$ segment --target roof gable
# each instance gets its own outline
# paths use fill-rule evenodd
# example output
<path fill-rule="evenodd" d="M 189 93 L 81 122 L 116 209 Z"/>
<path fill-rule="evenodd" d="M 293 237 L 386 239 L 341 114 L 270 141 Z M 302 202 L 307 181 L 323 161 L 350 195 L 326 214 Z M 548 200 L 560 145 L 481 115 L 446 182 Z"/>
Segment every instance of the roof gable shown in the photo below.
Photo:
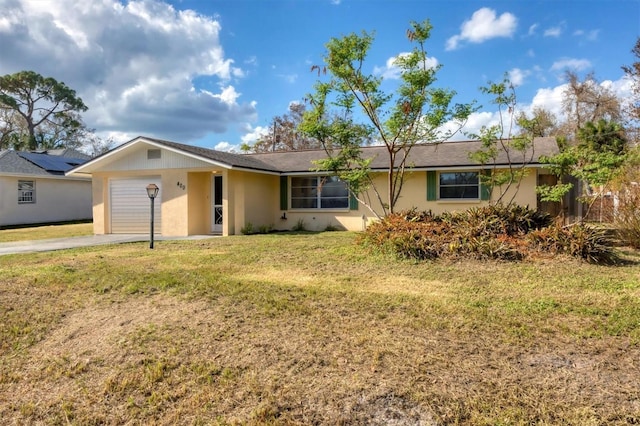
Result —
<path fill-rule="evenodd" d="M 257 159 L 244 155 L 225 152 L 152 138 L 138 137 L 106 153 L 99 156 L 72 170 L 67 174 L 89 174 L 96 171 L 115 170 L 123 170 L 123 167 L 142 169 L 153 168 L 157 169 L 163 167 L 162 163 L 150 164 L 144 164 L 140 162 L 126 166 L 114 166 L 115 162 L 125 159 L 133 152 L 140 151 L 144 147 L 162 149 L 184 158 L 179 167 L 195 167 L 212 166 L 229 169 L 241 169 L 257 171 L 267 173 L 280 173 L 277 169 Z M 173 167 L 165 164 L 164 167 Z M 192 160 L 190 163 L 186 159 Z"/>

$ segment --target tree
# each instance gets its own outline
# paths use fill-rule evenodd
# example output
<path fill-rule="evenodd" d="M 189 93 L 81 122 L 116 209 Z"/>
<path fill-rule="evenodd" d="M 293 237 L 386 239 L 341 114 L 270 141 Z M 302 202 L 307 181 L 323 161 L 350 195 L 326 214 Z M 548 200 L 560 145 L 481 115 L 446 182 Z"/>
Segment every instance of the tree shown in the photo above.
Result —
<path fill-rule="evenodd" d="M 261 137 L 252 145 L 244 144 L 241 149 L 246 152 L 255 152 L 290 151 L 321 148 L 320 143 L 315 139 L 308 137 L 299 130 L 306 108 L 304 104 L 295 102 L 289 105 L 289 112 L 281 116 L 274 117 L 272 124 L 265 135 Z"/>
<path fill-rule="evenodd" d="M 548 137 L 557 135 L 558 131 L 558 122 L 555 116 L 549 111 L 541 107 L 534 107 L 530 118 L 524 111 L 519 114 L 517 118 L 518 121 L 529 121 L 531 124 L 530 130 L 533 137 Z"/>
<path fill-rule="evenodd" d="M 640 132 L 638 128 L 638 122 L 640 119 L 640 36 L 636 41 L 636 42 L 632 50 L 632 52 L 637 60 L 629 66 L 623 66 L 622 68 L 628 78 L 630 78 L 632 82 L 632 94 L 631 98 L 626 106 L 630 121 L 634 124 L 633 128 L 636 140 L 636 143 L 640 139 L 638 135 Z"/>
<path fill-rule="evenodd" d="M 567 87 L 564 92 L 562 104 L 566 119 L 565 123 L 561 126 L 560 133 L 570 138 L 574 138 L 580 128 L 584 127 L 587 122 L 596 122 L 601 119 L 609 121 L 618 122 L 622 121 L 622 111 L 620 101 L 612 90 L 601 85 L 592 73 L 585 76 L 584 80 L 581 81 L 575 72 L 568 71 L 566 74 L 567 83 Z"/>
<path fill-rule="evenodd" d="M 533 160 L 534 151 L 532 147 L 536 133 L 544 133 L 545 127 L 549 125 L 548 116 L 541 111 L 530 120 L 524 113 L 516 114 L 517 101 L 514 86 L 506 76 L 500 83 L 489 82 L 487 86 L 480 88 L 481 93 L 494 96 L 492 103 L 498 107 L 498 124 L 491 126 L 483 126 L 479 134 L 470 136 L 481 141 L 481 148 L 469 154 L 471 159 L 488 168 L 489 172 L 481 175 L 483 185 L 498 191 L 498 195 L 492 199 L 494 204 L 504 203 L 509 206 L 517 195 L 521 183 L 527 172 L 526 166 Z M 548 122 L 541 122 L 542 118 Z M 502 166 L 506 162 L 506 169 Z"/>
<path fill-rule="evenodd" d="M 98 137 L 95 133 L 91 132 L 85 136 L 84 143 L 84 149 L 89 156 L 95 157 L 102 154 L 107 152 L 113 148 L 116 142 L 110 137 L 105 139 Z"/>
<path fill-rule="evenodd" d="M 430 66 L 425 48 L 425 42 L 429 38 L 432 27 L 428 20 L 422 23 L 412 22 L 407 33 L 408 41 L 413 44 L 412 52 L 399 54 L 395 59 L 394 65 L 400 70 L 400 82 L 394 94 L 382 91 L 383 78 L 365 73 L 363 69 L 367 55 L 374 40 L 373 35 L 363 31 L 360 36 L 354 33 L 340 38 L 332 38 L 326 46 L 325 65 L 311 67 L 320 74 L 329 73 L 329 82 L 318 82 L 315 86 L 315 92 L 306 98 L 312 108 L 305 113 L 301 129 L 309 136 L 319 141 L 327 153 L 327 159 L 317 163 L 318 170 L 332 172 L 348 183 L 351 193 L 377 216 L 380 216 L 368 194 L 371 189 L 383 215 L 393 212 L 402 190 L 410 151 L 417 143 L 435 143 L 444 141 L 458 131 L 474 109 L 470 104 L 451 104 L 455 91 L 432 87 L 436 80 L 436 74 L 440 66 Z M 386 149 L 388 170 L 385 191 L 381 191 L 375 184 L 370 173 L 370 159 L 363 158 L 361 145 L 371 141 L 382 144 Z M 455 130 L 449 131 L 442 130 L 442 125 L 454 120 L 457 125 Z"/>
<path fill-rule="evenodd" d="M 26 147 L 32 150 L 43 147 L 47 148 L 65 146 L 72 144 L 77 147 L 78 139 L 73 137 L 84 127 L 79 113 L 86 111 L 87 107 L 74 91 L 61 82 L 49 77 L 44 77 L 34 71 L 22 71 L 17 73 L 0 77 L 0 107 L 3 122 L 1 140 L 8 141 L 15 147 Z"/>
<path fill-rule="evenodd" d="M 621 171 L 627 158 L 627 141 L 623 128 L 617 123 L 602 119 L 595 123 L 589 122 L 577 130 L 577 144 L 560 144 L 562 150 L 558 155 L 551 157 L 544 157 L 540 159 L 551 172 L 560 178 L 569 175 L 586 183 L 586 190 L 584 194 L 580 194 L 580 200 L 588 204 L 586 216 L 597 199 L 602 200 L 605 191 L 613 180 Z M 537 188 L 542 201 L 555 201 L 562 202 L 564 197 L 573 186 L 569 183 L 562 183 L 559 178 L 558 184 L 553 186 L 541 186 Z"/>

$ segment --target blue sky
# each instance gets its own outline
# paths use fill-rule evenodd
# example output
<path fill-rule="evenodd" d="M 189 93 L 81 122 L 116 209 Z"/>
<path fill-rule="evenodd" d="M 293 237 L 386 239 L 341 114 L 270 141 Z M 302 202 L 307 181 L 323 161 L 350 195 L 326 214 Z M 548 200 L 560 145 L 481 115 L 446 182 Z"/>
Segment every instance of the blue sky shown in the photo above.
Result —
<path fill-rule="evenodd" d="M 630 52 L 640 33 L 640 0 L 542 0 L 538 1 L 414 0 L 152 0 L 130 1 L 104 0 L 0 0 L 0 75 L 29 69 L 62 81 L 76 90 L 89 107 L 84 120 L 101 135 L 123 142 L 140 134 L 222 150 L 236 149 L 243 142 L 250 142 L 266 129 L 274 116 L 286 113 L 289 103 L 302 100 L 319 77 L 310 71 L 312 65 L 321 64 L 328 39 L 364 30 L 375 33 L 375 41 L 366 64 L 368 71 L 387 76 L 390 88 L 394 82 L 390 59 L 412 48 L 404 36 L 410 21 L 430 20 L 434 30 L 426 46 L 430 60 L 442 65 L 436 85 L 457 91 L 456 102 L 476 100 L 483 108 L 470 119 L 466 130 L 472 132 L 495 121 L 495 111 L 477 89 L 489 81 L 500 81 L 506 72 L 517 85 L 517 96 L 523 112 L 540 105 L 559 115 L 564 71 L 571 70 L 582 76 L 592 71 L 597 79 L 624 97 L 630 90 L 620 67 L 635 61 Z"/>

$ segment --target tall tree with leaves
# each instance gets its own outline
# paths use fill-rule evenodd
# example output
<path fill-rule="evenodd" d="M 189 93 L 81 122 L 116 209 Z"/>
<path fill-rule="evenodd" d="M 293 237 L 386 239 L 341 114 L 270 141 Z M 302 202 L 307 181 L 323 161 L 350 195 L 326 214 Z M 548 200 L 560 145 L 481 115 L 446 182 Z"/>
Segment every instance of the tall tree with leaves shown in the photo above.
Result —
<path fill-rule="evenodd" d="M 578 129 L 576 137 L 577 144 L 561 144 L 561 152 L 553 157 L 541 157 L 541 162 L 545 163 L 548 169 L 559 178 L 558 184 L 551 186 L 540 186 L 536 189 L 543 201 L 563 202 L 564 197 L 573 187 L 572 183 L 562 182 L 561 178 L 570 175 L 586 184 L 585 188 L 592 190 L 579 194 L 579 200 L 586 203 L 588 208 L 584 217 L 588 215 L 591 208 L 597 200 L 601 200 L 609 185 L 620 172 L 627 158 L 628 144 L 624 129 L 617 123 L 601 119 L 596 122 L 586 122 L 584 126 Z"/>
<path fill-rule="evenodd" d="M 76 92 L 61 82 L 49 77 L 45 77 L 33 71 L 22 71 L 17 73 L 0 77 L 0 108 L 3 112 L 3 117 L 11 121 L 2 127 L 3 133 L 0 137 L 2 141 L 11 141 L 14 147 L 32 149 L 66 146 L 68 142 L 75 141 L 74 135 L 84 127 L 79 114 L 88 109 Z"/>
<path fill-rule="evenodd" d="M 469 154 L 470 158 L 483 166 L 488 171 L 481 176 L 482 183 L 497 193 L 492 202 L 496 204 L 502 203 L 509 205 L 515 200 L 522 181 L 528 170 L 526 166 L 533 161 L 534 150 L 532 149 L 534 137 L 545 133 L 546 127 L 551 125 L 547 115 L 542 111 L 538 111 L 533 118 L 528 118 L 526 114 L 516 112 L 517 100 L 514 86 L 506 76 L 500 83 L 490 82 L 480 89 L 483 94 L 493 96 L 492 103 L 497 107 L 498 123 L 491 126 L 483 126 L 478 134 L 471 134 L 473 138 L 481 141 L 481 147 L 476 151 Z"/>
<path fill-rule="evenodd" d="M 312 108 L 305 113 L 301 129 L 308 135 L 319 141 L 326 150 L 328 158 L 317 163 L 319 170 L 332 172 L 348 183 L 352 194 L 377 216 L 392 213 L 401 194 L 406 172 L 410 167 L 409 154 L 413 146 L 419 143 L 436 143 L 446 140 L 461 127 L 474 109 L 470 104 L 451 104 L 455 91 L 432 87 L 436 80 L 436 74 L 441 66 L 432 66 L 428 60 L 425 44 L 430 35 L 432 27 L 428 20 L 422 23 L 412 22 L 406 36 L 413 45 L 411 52 L 399 54 L 395 59 L 394 65 L 400 70 L 400 83 L 395 93 L 388 93 L 382 90 L 383 78 L 364 72 L 365 61 L 374 40 L 373 35 L 363 31 L 360 35 L 354 33 L 340 38 L 332 38 L 326 46 L 327 52 L 324 58 L 325 66 L 315 66 L 311 69 L 330 75 L 329 82 L 317 82 L 314 92 L 307 99 Z M 361 145 L 372 140 L 386 147 L 388 172 L 384 190 L 375 186 L 370 171 L 370 158 L 363 158 Z M 443 125 L 452 121 L 458 122 L 458 127 L 451 131 L 442 130 Z M 379 206 L 374 206 L 372 200 L 364 197 L 372 190 Z"/>

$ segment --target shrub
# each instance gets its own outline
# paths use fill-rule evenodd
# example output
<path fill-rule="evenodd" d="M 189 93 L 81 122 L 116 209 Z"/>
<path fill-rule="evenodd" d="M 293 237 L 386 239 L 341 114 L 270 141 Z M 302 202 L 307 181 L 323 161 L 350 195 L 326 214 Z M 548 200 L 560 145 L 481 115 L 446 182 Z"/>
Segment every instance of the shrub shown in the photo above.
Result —
<path fill-rule="evenodd" d="M 258 231 L 257 232 L 261 234 L 266 234 L 272 232 L 273 228 L 273 226 L 271 225 L 262 225 L 258 227 Z"/>
<path fill-rule="evenodd" d="M 261 234 L 265 234 L 269 233 L 273 230 L 273 226 L 271 225 L 260 225 L 260 226 L 256 228 L 251 222 L 248 222 L 245 226 L 241 228 L 241 233 L 245 235 Z"/>
<path fill-rule="evenodd" d="M 613 247 L 613 243 L 605 231 L 581 225 L 570 228 L 563 228 L 552 224 L 552 218 L 547 214 L 536 212 L 526 207 L 514 206 L 488 206 L 460 212 L 448 212 L 438 216 L 430 212 L 419 212 L 414 209 L 407 211 L 389 215 L 382 220 L 370 225 L 362 237 L 362 242 L 404 258 L 423 260 L 445 257 L 454 258 L 460 257 L 479 259 L 521 260 L 531 254 L 543 251 L 555 254 L 567 254 L 594 263 L 616 263 L 619 259 Z"/>
<path fill-rule="evenodd" d="M 606 229 L 596 227 L 584 224 L 574 224 L 566 227 L 558 225 L 551 226 L 540 230 L 533 231 L 528 235 L 528 239 L 532 245 L 532 248 L 550 254 L 565 254 L 582 259 L 590 263 L 603 264 L 615 264 L 620 262 L 620 258 L 614 247 L 616 243 L 610 236 Z"/>
<path fill-rule="evenodd" d="M 618 236 L 623 243 L 635 248 L 640 248 L 640 165 L 627 171 L 626 177 L 626 182 L 621 186 L 617 194 L 618 198 L 618 204 L 614 216 L 614 225 L 617 231 Z"/>
<path fill-rule="evenodd" d="M 247 222 L 241 229 L 241 233 L 244 235 L 250 235 L 254 233 L 255 233 L 253 225 L 251 222 Z"/>
<path fill-rule="evenodd" d="M 292 231 L 297 232 L 301 232 L 306 230 L 306 226 L 304 221 L 301 217 L 294 226 L 293 225 Z"/>

